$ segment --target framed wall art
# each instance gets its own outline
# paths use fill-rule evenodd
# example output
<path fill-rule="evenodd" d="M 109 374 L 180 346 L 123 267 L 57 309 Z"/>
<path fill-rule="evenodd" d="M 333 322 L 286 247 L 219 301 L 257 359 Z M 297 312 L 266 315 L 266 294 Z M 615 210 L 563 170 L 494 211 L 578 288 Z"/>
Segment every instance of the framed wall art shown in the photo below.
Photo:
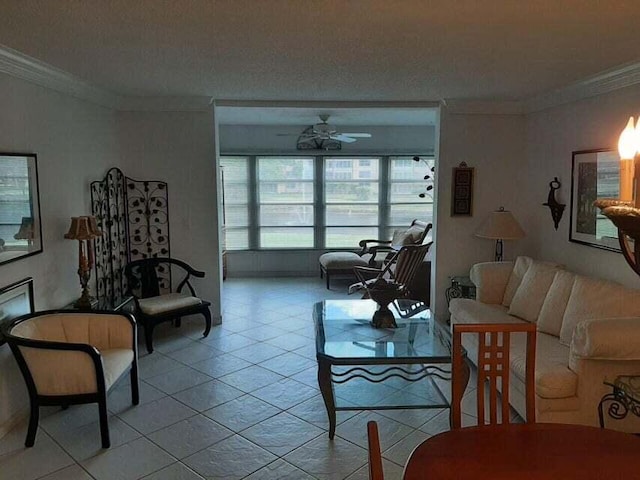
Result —
<path fill-rule="evenodd" d="M 33 290 L 33 279 L 29 277 L 4 287 L 0 289 L 0 326 L 4 323 L 22 315 L 33 313 L 34 309 Z M 0 345 L 6 342 L 0 332 Z"/>
<path fill-rule="evenodd" d="M 462 162 L 459 166 L 453 168 L 452 185 L 451 216 L 472 216 L 473 212 L 473 194 L 474 168 L 468 167 L 466 163 Z"/>
<path fill-rule="evenodd" d="M 0 265 L 42 252 L 42 239 L 37 164 L 37 154 L 23 153 L 0 153 Z"/>
<path fill-rule="evenodd" d="M 572 151 L 572 178 L 569 241 L 574 242 L 612 251 L 620 252 L 617 229 L 611 221 L 605 217 L 593 203 L 597 198 L 619 198 L 620 164 L 618 155 L 616 151 L 607 149 Z"/>

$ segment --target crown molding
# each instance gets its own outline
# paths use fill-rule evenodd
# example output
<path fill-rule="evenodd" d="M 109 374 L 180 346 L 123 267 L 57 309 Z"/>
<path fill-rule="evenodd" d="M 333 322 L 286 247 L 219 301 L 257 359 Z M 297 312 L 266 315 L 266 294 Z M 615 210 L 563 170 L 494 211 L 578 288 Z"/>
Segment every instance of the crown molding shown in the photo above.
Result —
<path fill-rule="evenodd" d="M 451 114 L 491 115 L 522 115 L 526 113 L 522 102 L 518 101 L 481 100 L 463 99 L 444 99 L 441 103 L 442 107 L 446 109 Z"/>
<path fill-rule="evenodd" d="M 526 113 L 532 113 L 561 105 L 604 94 L 635 85 L 640 84 L 640 62 L 634 62 L 610 69 L 572 84 L 555 90 L 550 92 L 544 93 L 523 101 Z"/>
<path fill-rule="evenodd" d="M 146 97 L 126 96 L 120 96 L 117 106 L 117 111 L 162 112 L 209 111 L 212 107 L 214 103 L 213 98 L 208 96 L 150 96 Z"/>
<path fill-rule="evenodd" d="M 109 108 L 115 108 L 118 102 L 118 96 L 112 93 L 97 87 L 66 72 L 8 47 L 0 44 L 0 72 L 29 82 Z"/>

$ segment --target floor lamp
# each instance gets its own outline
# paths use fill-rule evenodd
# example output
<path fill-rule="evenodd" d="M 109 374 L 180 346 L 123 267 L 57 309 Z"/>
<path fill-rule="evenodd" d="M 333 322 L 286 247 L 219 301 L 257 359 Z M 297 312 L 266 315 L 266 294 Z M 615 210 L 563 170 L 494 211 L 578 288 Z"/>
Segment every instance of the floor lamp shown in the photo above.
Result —
<path fill-rule="evenodd" d="M 503 253 L 504 249 L 503 240 L 516 240 L 524 237 L 525 233 L 510 211 L 506 211 L 502 206 L 498 210 L 491 213 L 475 233 L 475 236 L 482 238 L 492 239 L 496 240 L 494 261 L 502 261 L 504 257 Z"/>

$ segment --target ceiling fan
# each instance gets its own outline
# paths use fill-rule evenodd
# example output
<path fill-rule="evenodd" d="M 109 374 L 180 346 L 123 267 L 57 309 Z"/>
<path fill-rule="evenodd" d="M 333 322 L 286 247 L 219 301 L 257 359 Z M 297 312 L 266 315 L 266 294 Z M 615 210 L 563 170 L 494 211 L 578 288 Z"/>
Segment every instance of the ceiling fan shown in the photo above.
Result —
<path fill-rule="evenodd" d="M 329 115 L 323 114 L 319 116 L 321 122 L 308 127 L 300 134 L 277 134 L 281 136 L 298 136 L 298 143 L 318 143 L 331 140 L 340 142 L 349 143 L 355 142 L 357 138 L 369 138 L 373 135 L 369 133 L 358 132 L 354 133 L 339 132 L 335 126 L 328 124 Z"/>

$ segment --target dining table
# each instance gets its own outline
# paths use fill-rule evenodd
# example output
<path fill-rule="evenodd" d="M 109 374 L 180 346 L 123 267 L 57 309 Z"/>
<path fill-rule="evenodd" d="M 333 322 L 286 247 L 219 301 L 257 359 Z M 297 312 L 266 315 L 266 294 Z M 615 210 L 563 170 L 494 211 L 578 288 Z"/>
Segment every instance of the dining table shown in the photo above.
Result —
<path fill-rule="evenodd" d="M 531 423 L 468 427 L 451 430 L 429 438 L 416 447 L 406 463 L 403 480 L 464 480 L 468 479 L 517 480 L 568 479 L 593 480 L 640 479 L 640 437 L 628 433 L 588 426 L 544 423 Z"/>

